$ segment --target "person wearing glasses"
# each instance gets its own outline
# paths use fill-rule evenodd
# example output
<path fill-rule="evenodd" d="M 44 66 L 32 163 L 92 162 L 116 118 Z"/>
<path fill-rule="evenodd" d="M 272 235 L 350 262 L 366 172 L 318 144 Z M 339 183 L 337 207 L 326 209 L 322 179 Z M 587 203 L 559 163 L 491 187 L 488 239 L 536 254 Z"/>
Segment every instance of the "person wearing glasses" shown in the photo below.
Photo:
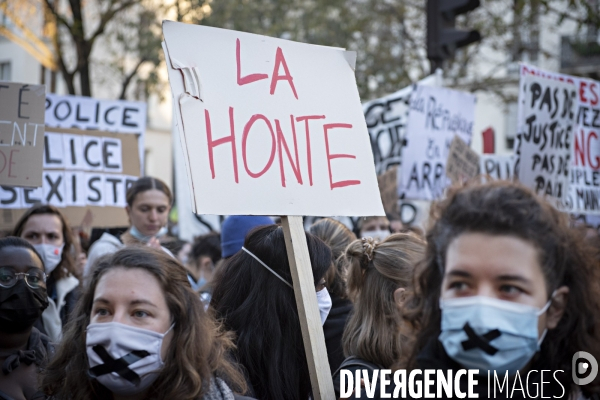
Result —
<path fill-rule="evenodd" d="M 46 289 L 46 276 L 42 259 L 30 243 L 17 237 L 0 238 L 0 364 L 2 371 L 0 375 L 0 400 L 19 399 L 46 399 L 38 387 L 38 371 L 46 365 L 53 350 L 50 338 L 42 334 L 33 326 L 48 305 L 48 299 Z"/>

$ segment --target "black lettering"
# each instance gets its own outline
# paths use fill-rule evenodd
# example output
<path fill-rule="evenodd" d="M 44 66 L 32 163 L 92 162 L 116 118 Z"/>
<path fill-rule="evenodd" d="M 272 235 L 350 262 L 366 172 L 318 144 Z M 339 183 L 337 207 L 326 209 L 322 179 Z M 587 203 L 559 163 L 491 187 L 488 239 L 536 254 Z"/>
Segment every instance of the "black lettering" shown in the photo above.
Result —
<path fill-rule="evenodd" d="M 72 194 L 72 202 L 75 203 L 77 202 L 77 175 L 75 174 L 73 174 L 71 178 Z"/>
<path fill-rule="evenodd" d="M 71 161 L 72 165 L 76 165 L 77 163 L 76 153 L 75 150 L 74 140 L 73 138 L 69 140 L 70 145 Z"/>
<path fill-rule="evenodd" d="M 87 122 L 91 119 L 87 118 L 83 118 L 80 114 L 80 108 L 81 104 L 77 104 L 76 109 L 76 120 L 82 122 Z"/>
<path fill-rule="evenodd" d="M 114 106 L 107 109 L 104 114 L 104 118 L 105 122 L 109 125 L 114 125 L 115 123 L 115 121 L 110 121 L 108 118 L 109 113 L 118 108 L 118 106 Z"/>
<path fill-rule="evenodd" d="M 54 115 L 57 120 L 62 121 L 66 120 L 70 115 L 72 111 L 70 103 L 66 100 L 62 100 L 56 104 L 56 106 L 54 109 Z M 59 114 L 59 109 L 62 104 L 65 104 L 68 110 L 64 117 L 60 117 Z"/>
<path fill-rule="evenodd" d="M 119 169 L 119 165 L 117 164 L 109 164 L 109 159 L 112 155 L 113 157 L 113 152 L 109 149 L 109 145 L 110 146 L 118 147 L 118 143 L 105 140 L 103 143 L 103 157 L 104 165 L 106 168 L 115 169 Z"/>
<path fill-rule="evenodd" d="M 52 159 L 51 156 L 50 151 L 49 140 L 48 136 L 44 136 L 44 144 L 46 163 L 49 164 L 61 164 L 61 160 L 57 159 Z"/>
<path fill-rule="evenodd" d="M 89 166 L 96 167 L 100 166 L 100 162 L 92 162 L 89 158 L 89 150 L 92 145 L 99 145 L 98 140 L 91 140 L 91 141 L 87 143 L 84 149 L 84 157 Z"/>
<path fill-rule="evenodd" d="M 21 112 L 21 105 L 29 105 L 29 103 L 27 102 L 22 101 L 22 96 L 23 92 L 27 91 L 31 91 L 30 90 L 28 86 L 30 85 L 24 85 L 19 89 L 19 93 L 18 112 L 18 117 L 21 118 L 25 119 L 29 119 L 29 116 L 22 115 Z"/>
<path fill-rule="evenodd" d="M 12 197 L 9 199 L 2 199 L 0 202 L 3 205 L 7 205 L 15 203 L 17 200 L 17 192 L 15 188 L 6 186 L 0 186 L 3 190 L 7 191 L 12 193 Z M 8 88 L 8 86 L 5 87 Z"/>
<path fill-rule="evenodd" d="M 90 202 L 99 202 L 101 199 L 101 191 L 97 188 L 93 186 L 93 182 L 94 183 L 98 181 L 102 181 L 100 177 L 92 177 L 88 182 L 88 188 L 96 193 L 96 197 L 94 198 L 88 196 L 87 200 Z"/>
<path fill-rule="evenodd" d="M 41 199 L 31 198 L 31 192 L 32 192 L 37 189 L 27 188 L 23 188 L 24 196 L 24 200 L 25 204 L 32 205 L 36 204 L 41 203 Z"/>
<path fill-rule="evenodd" d="M 130 117 L 129 112 L 136 112 L 136 114 L 139 110 L 134 108 L 126 107 L 125 107 L 123 111 L 122 124 L 123 126 L 134 127 L 138 127 L 138 124 L 134 122 L 130 122 L 130 121 L 131 115 Z"/>
<path fill-rule="evenodd" d="M 115 203 L 116 204 L 118 199 L 117 192 L 117 184 L 120 183 L 121 183 L 122 179 L 120 178 L 114 178 L 108 177 L 107 176 L 106 181 L 112 183 L 113 203 Z"/>
<path fill-rule="evenodd" d="M 541 94 L 541 87 L 538 83 L 534 83 L 530 85 L 530 90 L 532 94 L 531 105 L 530 107 L 533 108 L 535 103 L 539 98 Z"/>
<path fill-rule="evenodd" d="M 46 180 L 50 186 L 50 190 L 46 198 L 46 202 L 49 203 L 53 196 L 55 194 L 59 201 L 60 202 L 64 201 L 58 189 L 58 185 L 60 184 L 62 180 L 62 176 L 58 174 L 56 182 L 53 182 L 50 175 L 45 175 Z"/>

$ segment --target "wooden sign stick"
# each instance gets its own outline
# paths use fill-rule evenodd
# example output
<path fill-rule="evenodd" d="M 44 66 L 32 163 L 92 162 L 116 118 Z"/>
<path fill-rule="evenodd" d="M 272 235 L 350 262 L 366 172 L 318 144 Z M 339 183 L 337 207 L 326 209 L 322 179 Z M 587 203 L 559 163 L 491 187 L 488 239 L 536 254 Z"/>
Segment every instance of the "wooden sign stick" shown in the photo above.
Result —
<path fill-rule="evenodd" d="M 328 400 L 336 398 L 330 371 L 315 290 L 314 282 L 302 216 L 281 216 L 282 224 L 293 283 L 296 301 L 310 376 L 314 400 Z"/>

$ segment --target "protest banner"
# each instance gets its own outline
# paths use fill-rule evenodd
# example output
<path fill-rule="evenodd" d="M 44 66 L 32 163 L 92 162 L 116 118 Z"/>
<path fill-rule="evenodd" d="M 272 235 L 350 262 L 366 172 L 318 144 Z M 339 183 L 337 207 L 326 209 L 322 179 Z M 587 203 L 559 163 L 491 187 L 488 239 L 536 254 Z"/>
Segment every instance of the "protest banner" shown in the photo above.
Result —
<path fill-rule="evenodd" d="M 480 173 L 493 179 L 500 180 L 507 180 L 512 181 L 514 177 L 514 156 L 511 155 L 484 154 L 480 156 Z"/>
<path fill-rule="evenodd" d="M 441 196 L 449 181 L 445 173 L 445 167 L 451 143 L 456 134 L 466 143 L 470 145 L 475 113 L 475 96 L 470 94 L 439 87 L 432 87 L 416 85 L 410 100 L 410 107 L 406 137 L 407 145 L 404 151 L 402 170 L 399 188 L 401 198 L 412 199 L 433 200 Z"/>
<path fill-rule="evenodd" d="M 480 158 L 478 154 L 469 147 L 459 136 L 455 136 L 451 143 L 448 157 L 446 165 L 446 175 L 450 178 L 452 183 L 458 183 L 466 181 L 478 175 L 479 171 Z"/>
<path fill-rule="evenodd" d="M 575 85 L 577 94 L 576 103 L 576 124 L 574 131 L 570 169 L 569 192 L 562 210 L 577 214 L 593 214 L 600 215 L 600 88 L 600 82 L 590 79 L 572 76 L 543 70 L 533 66 L 521 64 L 520 72 L 521 76 L 532 75 L 569 83 Z"/>
<path fill-rule="evenodd" d="M 147 107 L 146 102 L 137 102 L 118 100 L 104 100 L 81 96 L 65 95 L 58 95 L 50 93 L 46 96 L 45 120 L 46 126 L 57 128 L 74 128 L 84 130 L 95 130 L 108 132 L 125 133 L 138 135 L 138 143 L 140 166 L 140 170 L 144 171 L 143 165 L 144 159 L 144 137 L 146 129 Z"/>
<path fill-rule="evenodd" d="M 521 77 L 520 86 L 524 89 L 520 90 L 518 127 L 519 137 L 519 145 L 516 151 L 515 171 L 518 178 L 522 183 L 530 187 L 537 193 L 545 196 L 561 209 L 568 198 L 569 172 L 571 161 L 573 135 L 575 126 L 576 98 L 577 94 L 575 86 L 569 83 L 537 77 L 532 75 L 526 75 Z"/>
<path fill-rule="evenodd" d="M 16 187 L 0 186 L 0 208 L 4 210 L 0 222 L 0 230 L 10 230 L 25 211 L 32 206 L 39 203 L 50 204 L 60 208 L 74 228 L 84 223 L 98 227 L 121 227 L 127 219 L 125 211 L 126 201 L 126 191 L 140 175 L 137 138 L 135 135 L 70 129 L 46 128 L 45 143 L 43 154 L 43 185 L 35 189 Z"/>
<path fill-rule="evenodd" d="M 34 187 L 40 187 L 42 183 L 42 155 L 44 144 L 44 112 L 45 86 L 6 82 L 0 82 L 0 185 Z"/>
<path fill-rule="evenodd" d="M 355 53 L 339 49 L 312 45 L 228 30 L 164 21 L 163 26 L 164 46 L 175 107 L 175 118 L 183 146 L 189 180 L 192 186 L 194 212 L 202 214 L 230 214 L 281 215 L 313 390 L 315 399 L 329 399 L 335 396 L 325 349 L 301 215 L 384 215 L 365 121 L 354 76 Z M 190 51 L 190 47 L 202 48 L 202 52 Z"/>
<path fill-rule="evenodd" d="M 408 118 L 410 97 L 413 90 L 413 84 L 406 87 L 392 94 L 362 104 L 370 137 L 377 173 L 382 174 L 390 167 L 396 165 L 400 165 L 402 152 L 405 142 L 406 127 Z M 441 74 L 434 74 L 421 80 L 416 84 L 426 86 L 441 86 L 442 79 Z"/>

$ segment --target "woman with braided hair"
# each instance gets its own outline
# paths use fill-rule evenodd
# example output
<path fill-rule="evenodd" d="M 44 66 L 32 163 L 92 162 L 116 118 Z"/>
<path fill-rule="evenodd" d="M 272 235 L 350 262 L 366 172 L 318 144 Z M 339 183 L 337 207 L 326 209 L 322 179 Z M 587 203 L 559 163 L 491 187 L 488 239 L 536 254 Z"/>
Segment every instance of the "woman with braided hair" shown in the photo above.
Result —
<path fill-rule="evenodd" d="M 425 249 L 425 242 L 415 234 L 409 233 L 394 234 L 379 242 L 370 237 L 353 241 L 346 250 L 345 257 L 347 265 L 347 281 L 349 297 L 354 302 L 354 311 L 346 326 L 343 337 L 344 354 L 347 358 L 334 375 L 334 387 L 336 391 L 340 389 L 340 370 L 348 370 L 353 373 L 359 369 L 397 369 L 400 361 L 404 354 L 403 350 L 409 338 L 403 333 L 401 307 L 406 297 L 411 291 L 414 267 L 423 257 Z M 381 394 L 378 386 L 375 391 L 376 397 Z M 392 393 L 394 388 L 390 385 L 388 393 Z M 364 389 L 361 394 L 366 397 Z"/>

